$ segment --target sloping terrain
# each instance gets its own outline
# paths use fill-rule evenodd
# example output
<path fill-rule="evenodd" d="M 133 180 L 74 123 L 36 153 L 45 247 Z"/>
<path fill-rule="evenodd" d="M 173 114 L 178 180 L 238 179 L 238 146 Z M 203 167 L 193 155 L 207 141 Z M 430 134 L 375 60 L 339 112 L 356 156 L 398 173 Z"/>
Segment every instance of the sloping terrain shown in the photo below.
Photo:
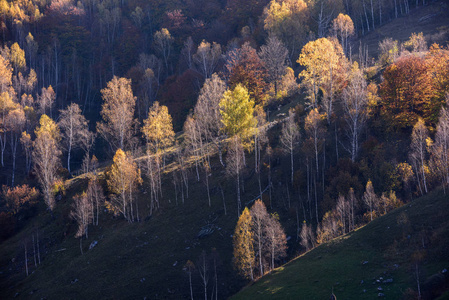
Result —
<path fill-rule="evenodd" d="M 338 299 L 376 299 L 383 295 L 386 299 L 412 299 L 416 296 L 418 274 L 421 291 L 425 299 L 433 299 L 449 288 L 449 203 L 449 196 L 437 191 L 426 196 L 415 200 L 392 212 L 375 220 L 356 231 L 314 249 L 281 267 L 235 295 L 232 299 L 328 299 L 333 291 Z"/>
<path fill-rule="evenodd" d="M 445 46 L 449 40 L 449 5 L 447 1 L 435 1 L 427 6 L 416 9 L 412 9 L 408 15 L 392 20 L 387 20 L 387 23 L 381 26 L 361 37 L 357 42 L 353 43 L 353 53 L 358 53 L 360 43 L 368 48 L 368 55 L 377 59 L 379 42 L 386 38 L 392 38 L 402 43 L 409 39 L 412 33 L 417 33 L 422 32 L 427 39 L 429 46 L 433 43 L 438 43 Z"/>

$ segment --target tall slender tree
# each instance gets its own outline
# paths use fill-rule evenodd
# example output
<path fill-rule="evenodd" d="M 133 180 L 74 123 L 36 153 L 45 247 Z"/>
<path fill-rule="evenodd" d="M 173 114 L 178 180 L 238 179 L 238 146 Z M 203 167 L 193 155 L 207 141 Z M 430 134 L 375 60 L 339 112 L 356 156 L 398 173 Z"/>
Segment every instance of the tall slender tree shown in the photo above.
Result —
<path fill-rule="evenodd" d="M 102 98 L 104 102 L 102 106 L 101 114 L 103 121 L 97 123 L 97 130 L 102 137 L 107 141 L 114 152 L 118 149 L 126 149 L 128 146 L 134 134 L 134 129 L 136 122 L 134 119 L 134 114 L 136 101 L 131 88 L 131 80 L 114 76 L 112 80 L 108 82 L 107 87 L 101 90 Z"/>
<path fill-rule="evenodd" d="M 295 121 L 295 116 L 294 112 L 291 108 L 289 111 L 289 115 L 282 127 L 281 143 L 284 149 L 290 154 L 291 172 L 291 183 L 293 186 L 294 176 L 294 153 L 295 149 L 299 142 L 300 136 L 299 126 Z"/>
<path fill-rule="evenodd" d="M 417 123 L 414 125 L 411 138 L 411 147 L 410 158 L 414 167 L 417 178 L 418 187 L 422 194 L 426 194 L 428 191 L 426 175 L 427 147 L 427 140 L 429 137 L 428 130 L 423 120 L 424 119 L 419 118 Z"/>
<path fill-rule="evenodd" d="M 53 186 L 57 178 L 57 169 L 59 168 L 61 151 L 59 149 L 60 135 L 58 125 L 50 118 L 45 114 L 40 117 L 40 126 L 35 130 L 36 138 L 33 143 L 33 156 L 34 168 L 43 192 L 45 202 L 49 209 L 53 210 L 55 206 L 55 201 L 53 191 Z"/>
<path fill-rule="evenodd" d="M 78 104 L 72 102 L 65 110 L 61 110 L 60 121 L 57 123 L 62 131 L 63 139 L 67 153 L 67 167 L 69 172 L 71 172 L 70 162 L 72 149 L 73 149 L 82 145 L 82 139 L 89 134 L 88 131 L 88 124 L 85 117 L 83 116 L 80 108 Z"/>

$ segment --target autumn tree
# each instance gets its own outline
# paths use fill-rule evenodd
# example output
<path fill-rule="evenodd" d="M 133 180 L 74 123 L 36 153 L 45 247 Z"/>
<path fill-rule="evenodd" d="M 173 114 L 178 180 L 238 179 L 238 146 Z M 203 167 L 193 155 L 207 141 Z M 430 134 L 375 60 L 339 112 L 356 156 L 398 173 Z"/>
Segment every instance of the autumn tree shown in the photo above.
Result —
<path fill-rule="evenodd" d="M 185 41 L 183 45 L 184 45 L 183 49 L 181 50 L 181 54 L 184 59 L 185 62 L 188 69 L 192 69 L 193 67 L 193 57 L 195 49 L 195 44 L 191 36 L 189 36 Z"/>
<path fill-rule="evenodd" d="M 295 116 L 294 112 L 291 108 L 289 111 L 289 115 L 284 124 L 283 122 L 281 139 L 280 140 L 283 147 L 290 154 L 291 172 L 291 182 L 293 186 L 294 174 L 294 153 L 295 149 L 299 142 L 300 136 L 299 126 L 295 121 Z"/>
<path fill-rule="evenodd" d="M 449 114 L 447 106 L 441 109 L 439 120 L 436 129 L 435 137 L 435 141 L 430 148 L 431 150 L 432 159 L 433 163 L 436 168 L 438 175 L 442 181 L 443 188 L 445 189 L 449 184 Z M 447 98 L 447 102 L 449 102 L 449 95 Z"/>
<path fill-rule="evenodd" d="M 337 17 L 337 18 L 333 20 L 333 29 L 335 33 L 340 39 L 340 43 L 343 48 L 343 51 L 346 55 L 348 52 L 348 38 L 353 35 L 354 35 L 354 24 L 350 16 L 340 13 Z"/>
<path fill-rule="evenodd" d="M 148 118 L 144 120 L 144 124 L 141 130 L 147 142 L 147 153 L 148 159 L 154 159 L 157 169 L 157 180 L 160 186 L 161 182 L 161 160 L 163 160 L 165 165 L 165 149 L 173 144 L 175 134 L 173 128 L 171 115 L 170 115 L 166 106 L 161 105 L 157 102 L 155 102 L 149 111 Z M 150 158 L 151 154 L 155 156 L 154 158 Z M 159 191 L 161 192 L 160 187 Z"/>
<path fill-rule="evenodd" d="M 302 227 L 301 226 L 300 238 L 300 242 L 301 246 L 305 248 L 306 251 L 308 251 L 314 247 L 315 239 L 312 229 L 312 226 L 304 221 Z"/>
<path fill-rule="evenodd" d="M 19 72 L 23 72 L 25 67 L 26 67 L 25 54 L 24 50 L 20 48 L 19 44 L 17 42 L 13 44 L 12 43 L 10 50 L 10 59 L 15 75 Z"/>
<path fill-rule="evenodd" d="M 315 155 L 316 171 L 318 174 L 319 170 L 319 160 L 318 155 L 321 150 L 322 144 L 324 140 L 325 127 L 323 125 L 323 117 L 316 108 L 310 111 L 305 120 L 305 125 L 304 125 L 308 138 L 312 140 Z"/>
<path fill-rule="evenodd" d="M 386 121 L 388 126 L 397 129 L 412 127 L 417 121 L 420 116 L 428 122 L 436 122 L 438 115 L 439 109 L 442 103 L 434 97 L 435 93 L 425 60 L 417 56 L 406 56 L 399 59 L 393 64 L 386 68 L 383 74 L 384 80 L 380 86 L 380 92 L 381 96 L 380 107 L 381 115 Z"/>
<path fill-rule="evenodd" d="M 11 96 L 8 92 L 2 92 L 0 95 L 0 142 L 1 158 L 1 162 L 2 168 L 4 165 L 4 153 L 6 148 L 7 138 L 7 131 L 8 131 L 6 127 L 7 123 L 6 120 L 9 113 L 12 110 L 16 107 L 16 105 L 13 100 Z M 1 58 L 0 60 L 0 69 L 1 67 Z M 1 81 L 1 77 L 0 75 L 0 79 Z"/>
<path fill-rule="evenodd" d="M 267 224 L 269 217 L 267 210 L 264 203 L 260 199 L 255 201 L 254 205 L 250 209 L 252 224 L 252 236 L 254 240 L 254 249 L 256 253 L 256 258 L 259 262 L 259 268 L 258 266 L 260 276 L 263 276 L 264 272 L 263 269 L 264 261 L 264 253 L 266 249 L 266 230 Z"/>
<path fill-rule="evenodd" d="M 373 212 L 375 212 L 377 207 L 378 202 L 378 198 L 375 193 L 374 190 L 371 180 L 369 180 L 366 185 L 365 193 L 364 194 L 362 200 L 363 198 L 364 203 L 368 206 L 370 215 L 371 222 L 373 219 Z"/>
<path fill-rule="evenodd" d="M 81 110 L 78 104 L 72 103 L 64 110 L 60 110 L 60 121 L 57 123 L 62 131 L 63 139 L 68 156 L 67 161 L 68 171 L 71 172 L 70 163 L 72 149 L 81 146 L 83 137 L 90 140 L 90 137 L 85 137 L 90 134 L 88 132 L 88 124 L 85 118 L 82 114 Z"/>
<path fill-rule="evenodd" d="M 275 261 L 286 257 L 287 253 L 286 254 L 287 246 L 287 238 L 285 233 L 279 221 L 279 216 L 275 213 L 269 216 L 265 225 L 266 245 L 266 249 L 269 254 L 270 259 L 271 263 L 271 270 L 275 269 Z"/>
<path fill-rule="evenodd" d="M 162 55 L 164 62 L 167 74 L 168 74 L 169 70 L 169 68 L 168 64 L 172 49 L 172 46 L 174 39 L 171 35 L 168 29 L 164 28 L 160 29 L 162 30 L 156 32 L 154 35 L 154 44 L 158 52 Z"/>
<path fill-rule="evenodd" d="M 221 121 L 220 106 L 220 102 L 226 90 L 225 82 L 216 74 L 213 74 L 211 78 L 206 79 L 206 80 L 202 87 L 196 104 L 194 110 L 194 117 L 197 124 L 200 142 L 204 141 L 204 143 L 212 143 L 219 149 L 219 157 L 221 161 L 221 145 L 220 141 L 221 131 L 223 127 L 223 123 Z"/>
<path fill-rule="evenodd" d="M 74 203 L 72 205 L 72 210 L 70 216 L 77 222 L 78 228 L 75 237 L 80 238 L 80 250 L 83 255 L 82 242 L 82 236 L 85 235 L 88 239 L 88 227 L 92 222 L 92 209 L 91 204 L 88 199 L 87 195 L 84 191 L 81 195 L 75 195 L 73 198 Z"/>
<path fill-rule="evenodd" d="M 241 173 L 244 166 L 244 150 L 242 144 L 237 136 L 233 136 L 229 145 L 226 161 L 226 172 L 228 176 L 235 177 L 236 181 L 237 197 L 237 212 L 239 216 L 241 211 L 240 179 Z"/>
<path fill-rule="evenodd" d="M 286 45 L 291 55 L 298 55 L 298 52 L 303 43 L 309 30 L 308 23 L 310 19 L 309 13 L 306 1 L 300 0 L 287 0 L 285 1 L 271 0 L 264 10 L 264 28 L 268 33 L 277 37 Z"/>
<path fill-rule="evenodd" d="M 414 125 L 411 138 L 411 151 L 409 155 L 417 177 L 417 181 L 419 189 L 422 195 L 428 192 L 427 182 L 426 177 L 426 172 L 427 164 L 426 166 L 427 156 L 427 141 L 429 137 L 428 130 L 424 123 L 423 119 L 419 118 L 416 124 Z"/>
<path fill-rule="evenodd" d="M 8 92 L 11 93 L 12 91 L 12 81 L 13 69 L 9 60 L 1 55 L 0 56 L 0 93 Z"/>
<path fill-rule="evenodd" d="M 116 214 L 121 213 L 128 222 L 134 222 L 135 217 L 134 214 L 134 204 L 136 209 L 136 221 L 140 220 L 138 209 L 137 200 L 135 203 L 135 197 L 134 193 L 137 186 L 141 184 L 142 181 L 140 173 L 140 169 L 138 169 L 136 164 L 131 157 L 120 149 L 118 149 L 113 159 L 113 163 L 110 170 L 107 175 L 107 184 L 110 191 L 114 194 L 111 198 L 111 201 L 106 205 L 110 210 Z"/>
<path fill-rule="evenodd" d="M 435 94 L 437 100 L 444 104 L 446 97 L 449 92 L 449 49 L 441 47 L 437 44 L 433 44 L 430 48 L 425 57 L 426 62 L 429 74 L 432 80 L 433 87 Z"/>
<path fill-rule="evenodd" d="M 257 120 L 257 127 L 255 131 L 254 138 L 254 152 L 255 164 L 254 168 L 258 178 L 259 188 L 259 194 L 261 198 L 263 193 L 262 188 L 261 173 L 261 169 L 263 162 L 262 153 L 263 147 L 267 145 L 269 141 L 267 133 L 268 129 L 266 113 L 261 106 L 255 106 L 255 116 Z"/>
<path fill-rule="evenodd" d="M 21 106 L 19 105 L 13 110 L 9 111 L 5 121 L 6 123 L 6 128 L 8 132 L 9 130 L 10 136 L 10 143 L 12 158 L 12 178 L 11 185 L 14 186 L 15 178 L 16 161 L 17 147 L 19 144 L 22 131 L 25 126 L 26 119 L 25 118 L 25 114 Z"/>
<path fill-rule="evenodd" d="M 25 152 L 25 161 L 26 171 L 28 174 L 31 169 L 32 155 L 32 148 L 33 142 L 32 142 L 30 134 L 29 134 L 25 131 L 23 132 L 22 132 L 20 140 L 22 147 Z"/>
<path fill-rule="evenodd" d="M 196 52 L 193 56 L 193 60 L 196 67 L 202 75 L 206 78 L 210 78 L 214 72 L 222 56 L 222 52 L 220 44 L 213 42 L 212 45 L 207 41 L 203 40 L 198 47 Z"/>
<path fill-rule="evenodd" d="M 410 36 L 409 40 L 405 41 L 403 44 L 404 47 L 412 52 L 423 52 L 427 51 L 427 43 L 425 38 L 424 37 L 422 32 L 418 33 L 419 34 L 414 33 Z"/>
<path fill-rule="evenodd" d="M 256 102 L 254 103 L 264 105 L 266 100 L 265 96 L 267 85 L 266 79 L 267 75 L 265 64 L 258 55 L 255 49 L 250 46 L 249 43 L 245 43 L 242 47 L 231 52 L 225 66 L 228 77 L 228 85 L 233 89 L 240 85 L 246 88 L 251 98 Z"/>
<path fill-rule="evenodd" d="M 354 162 L 357 157 L 359 146 L 360 134 L 366 122 L 367 116 L 368 101 L 367 92 L 367 84 L 362 72 L 358 67 L 357 63 L 355 61 L 349 80 L 349 85 L 343 90 L 342 105 L 344 113 L 344 118 L 347 124 L 346 131 L 349 141 L 349 147 L 347 149 L 351 156 L 351 160 Z"/>
<path fill-rule="evenodd" d="M 310 104 L 313 108 L 317 108 L 319 91 L 321 90 L 323 94 L 323 99 L 322 104 L 327 114 L 328 122 L 333 111 L 333 104 L 335 100 L 335 94 L 340 91 L 346 75 L 347 62 L 340 44 L 336 40 L 332 40 L 325 38 L 320 39 L 307 43 L 303 48 L 297 62 L 305 68 L 299 75 L 300 78 L 307 91 Z"/>
<path fill-rule="evenodd" d="M 153 153 L 161 154 L 167 147 L 171 146 L 174 140 L 175 133 L 173 129 L 172 120 L 167 107 L 163 105 L 162 106 L 156 101 L 150 109 L 148 114 L 148 118 L 144 120 L 144 124 L 141 130 L 145 137 L 149 148 Z"/>
<path fill-rule="evenodd" d="M 102 98 L 104 102 L 102 106 L 101 114 L 103 121 L 97 123 L 97 130 L 102 137 L 108 142 L 112 150 L 115 151 L 119 148 L 124 150 L 128 145 L 130 140 L 133 136 L 135 123 L 134 114 L 136 100 L 131 89 L 131 80 L 114 76 L 112 80 L 108 82 L 107 87 L 101 90 Z"/>
<path fill-rule="evenodd" d="M 39 193 L 35 188 L 25 184 L 20 186 L 12 187 L 3 186 L 3 197 L 6 202 L 6 207 L 14 214 L 18 214 L 22 210 L 28 207 L 30 207 L 36 204 L 38 199 Z"/>
<path fill-rule="evenodd" d="M 264 63 L 268 73 L 269 82 L 274 84 L 274 93 L 276 97 L 278 94 L 278 88 L 281 81 L 286 72 L 286 62 L 288 54 L 288 51 L 281 41 L 277 37 L 272 35 L 268 39 L 266 45 L 262 45 L 259 55 Z"/>
<path fill-rule="evenodd" d="M 349 204 L 349 215 L 348 213 L 349 219 L 349 229 L 350 231 L 355 230 L 355 218 L 356 214 L 355 212 L 358 206 L 358 199 L 357 199 L 353 188 L 351 187 L 349 190 L 347 198 L 349 200 L 347 200 Z"/>
<path fill-rule="evenodd" d="M 56 99 L 56 94 L 54 90 L 51 85 L 47 88 L 43 87 L 41 90 L 41 94 L 38 96 L 37 101 L 38 99 L 39 113 L 42 114 L 46 114 L 48 113 L 51 118 L 52 114 L 52 109 L 54 105 L 54 103 Z"/>
<path fill-rule="evenodd" d="M 200 179 L 199 168 L 199 164 L 201 160 L 203 144 L 199 123 L 196 119 L 195 116 L 189 115 L 186 120 L 184 124 L 183 130 L 185 134 L 185 139 L 184 139 L 186 151 L 191 155 L 194 160 L 195 164 L 197 181 L 201 180 Z"/>
<path fill-rule="evenodd" d="M 254 129 L 257 124 L 257 121 L 254 117 L 254 100 L 251 99 L 246 88 L 239 84 L 232 90 L 227 90 L 224 94 L 219 104 L 220 108 L 221 120 L 224 132 L 230 137 L 237 136 L 242 141 L 246 141 L 252 136 Z"/>
<path fill-rule="evenodd" d="M 41 125 L 35 130 L 36 138 L 33 143 L 33 150 L 32 157 L 33 155 L 34 168 L 43 192 L 45 203 L 52 211 L 55 206 L 55 201 L 53 191 L 53 186 L 57 178 L 57 171 L 60 165 L 60 159 L 61 151 L 59 150 L 60 134 L 57 124 L 45 114 L 41 116 L 39 124 Z"/>
<path fill-rule="evenodd" d="M 316 231 L 316 236 L 317 242 L 318 244 L 322 244 L 333 239 L 338 236 L 339 236 L 340 232 L 339 231 L 338 218 L 337 214 L 335 210 L 332 210 L 325 213 L 321 221 L 318 225 Z"/>
<path fill-rule="evenodd" d="M 92 224 L 93 224 L 98 226 L 100 207 L 104 204 L 105 200 L 104 192 L 102 187 L 97 177 L 96 177 L 89 179 L 88 187 L 86 193 L 88 200 L 92 207 Z"/>
<path fill-rule="evenodd" d="M 336 208 L 335 208 L 339 218 L 340 225 L 342 228 L 342 233 L 346 235 L 346 225 L 348 222 L 348 229 L 349 227 L 349 212 L 350 210 L 349 203 L 346 199 L 344 195 L 340 194 L 339 194 L 336 206 Z"/>
<path fill-rule="evenodd" d="M 254 279 L 253 269 L 255 264 L 255 255 L 253 246 L 252 221 L 251 213 L 246 207 L 240 216 L 235 229 L 233 237 L 233 262 L 235 269 L 237 269 L 240 275 L 241 275 L 245 278 Z"/>
<path fill-rule="evenodd" d="M 379 42 L 379 60 L 382 66 L 386 66 L 387 65 L 392 64 L 395 62 L 399 55 L 399 50 L 398 41 L 391 38 L 387 38 Z"/>

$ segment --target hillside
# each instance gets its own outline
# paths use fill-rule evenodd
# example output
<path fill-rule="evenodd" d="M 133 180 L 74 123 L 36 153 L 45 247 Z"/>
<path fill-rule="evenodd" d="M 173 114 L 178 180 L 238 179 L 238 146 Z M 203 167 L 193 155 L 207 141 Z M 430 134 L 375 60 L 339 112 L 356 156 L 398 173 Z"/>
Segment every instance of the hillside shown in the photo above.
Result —
<path fill-rule="evenodd" d="M 443 1 L 437 1 L 421 9 L 412 9 L 408 15 L 392 20 L 361 37 L 353 44 L 353 48 L 354 53 L 358 53 L 360 43 L 364 46 L 368 48 L 368 53 L 370 57 L 377 58 L 379 49 L 379 42 L 386 38 L 392 38 L 399 41 L 400 43 L 404 42 L 410 37 L 412 33 L 417 33 L 422 32 L 426 37 L 429 44 L 436 43 L 445 44 L 449 39 L 449 14 L 448 3 Z"/>
<path fill-rule="evenodd" d="M 218 275 L 221 283 L 219 294 L 223 298 L 240 286 L 230 267 L 230 255 L 232 251 L 231 235 L 233 230 L 236 213 L 233 195 L 227 195 L 228 215 L 223 214 L 221 194 L 214 194 L 211 210 L 208 206 L 202 182 L 191 184 L 191 192 L 185 204 L 175 202 L 174 193 L 168 187 L 165 191 L 160 210 L 151 217 L 147 217 L 142 222 L 130 224 L 122 219 L 116 219 L 110 214 L 100 214 L 99 227 L 91 226 L 88 239 L 83 240 L 84 256 L 80 252 L 79 241 L 73 237 L 75 225 L 68 216 L 72 204 L 71 196 L 83 186 L 83 181 L 74 183 L 59 203 L 53 218 L 41 207 L 41 214 L 17 235 L 2 243 L 0 253 L 0 298 L 9 299 L 16 295 L 20 298 L 53 299 L 72 298 L 76 299 L 115 298 L 125 298 L 178 299 L 189 293 L 188 277 L 182 269 L 187 260 L 197 261 L 203 249 L 209 254 L 213 247 L 217 249 L 222 263 L 219 267 Z M 35 268 L 34 261 L 30 263 L 30 277 L 25 276 L 23 240 L 30 242 L 32 234 L 36 232 L 33 224 L 39 224 L 39 233 L 41 242 L 42 264 Z M 202 228 L 209 225 L 213 230 L 213 234 L 201 238 L 197 237 Z M 199 275 L 195 272 L 193 281 L 195 290 L 200 289 Z M 87 250 L 93 241 L 99 242 L 92 250 Z M 145 206 L 145 195 L 140 194 L 141 205 Z"/>
<path fill-rule="evenodd" d="M 416 274 L 416 263 L 418 264 L 419 278 L 424 299 L 435 299 L 441 291 L 449 289 L 449 276 L 447 272 L 449 265 L 448 253 L 449 249 L 449 197 L 440 190 L 425 197 L 420 198 L 373 221 L 367 225 L 352 233 L 338 238 L 314 249 L 283 266 L 239 292 L 231 299 L 328 299 L 333 289 L 337 299 L 377 299 L 381 293 L 388 299 L 412 299 L 414 294 L 408 290 L 417 291 Z M 447 299 L 447 292 L 446 296 L 438 299 Z"/>
<path fill-rule="evenodd" d="M 383 296 L 390 299 L 418 299 L 418 289 L 430 300 L 449 290 L 449 238 L 449 198 L 441 189 L 449 180 L 449 13 L 446 2 L 381 1 L 378 9 L 359 0 L 227 1 L 221 0 L 169 1 L 3 0 L 0 57 L 0 299 L 226 299 L 235 295 L 235 299 L 327 299 L 333 290 L 339 299 L 371 299 Z M 399 41 L 386 42 L 377 61 L 378 43 L 388 36 Z M 370 50 L 356 59 L 359 44 Z M 304 254 L 310 243 L 322 245 Z M 257 278 L 283 263 L 268 276 Z M 366 225 L 373 216 L 382 216 Z M 429 48 L 433 40 L 441 44 Z M 255 282 L 245 287 L 254 276 Z"/>

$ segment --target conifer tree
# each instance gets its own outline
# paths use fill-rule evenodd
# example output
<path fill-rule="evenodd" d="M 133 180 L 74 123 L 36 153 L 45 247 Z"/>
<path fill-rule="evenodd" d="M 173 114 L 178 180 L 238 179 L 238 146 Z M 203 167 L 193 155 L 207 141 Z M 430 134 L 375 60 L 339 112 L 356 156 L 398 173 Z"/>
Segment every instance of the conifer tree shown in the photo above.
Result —
<path fill-rule="evenodd" d="M 255 255 L 253 245 L 253 236 L 251 228 L 252 226 L 252 218 L 249 209 L 246 207 L 240 216 L 236 226 L 233 238 L 233 243 L 234 247 L 233 254 L 233 260 L 234 266 L 238 271 L 244 278 L 254 279 L 253 270 L 255 263 Z"/>

